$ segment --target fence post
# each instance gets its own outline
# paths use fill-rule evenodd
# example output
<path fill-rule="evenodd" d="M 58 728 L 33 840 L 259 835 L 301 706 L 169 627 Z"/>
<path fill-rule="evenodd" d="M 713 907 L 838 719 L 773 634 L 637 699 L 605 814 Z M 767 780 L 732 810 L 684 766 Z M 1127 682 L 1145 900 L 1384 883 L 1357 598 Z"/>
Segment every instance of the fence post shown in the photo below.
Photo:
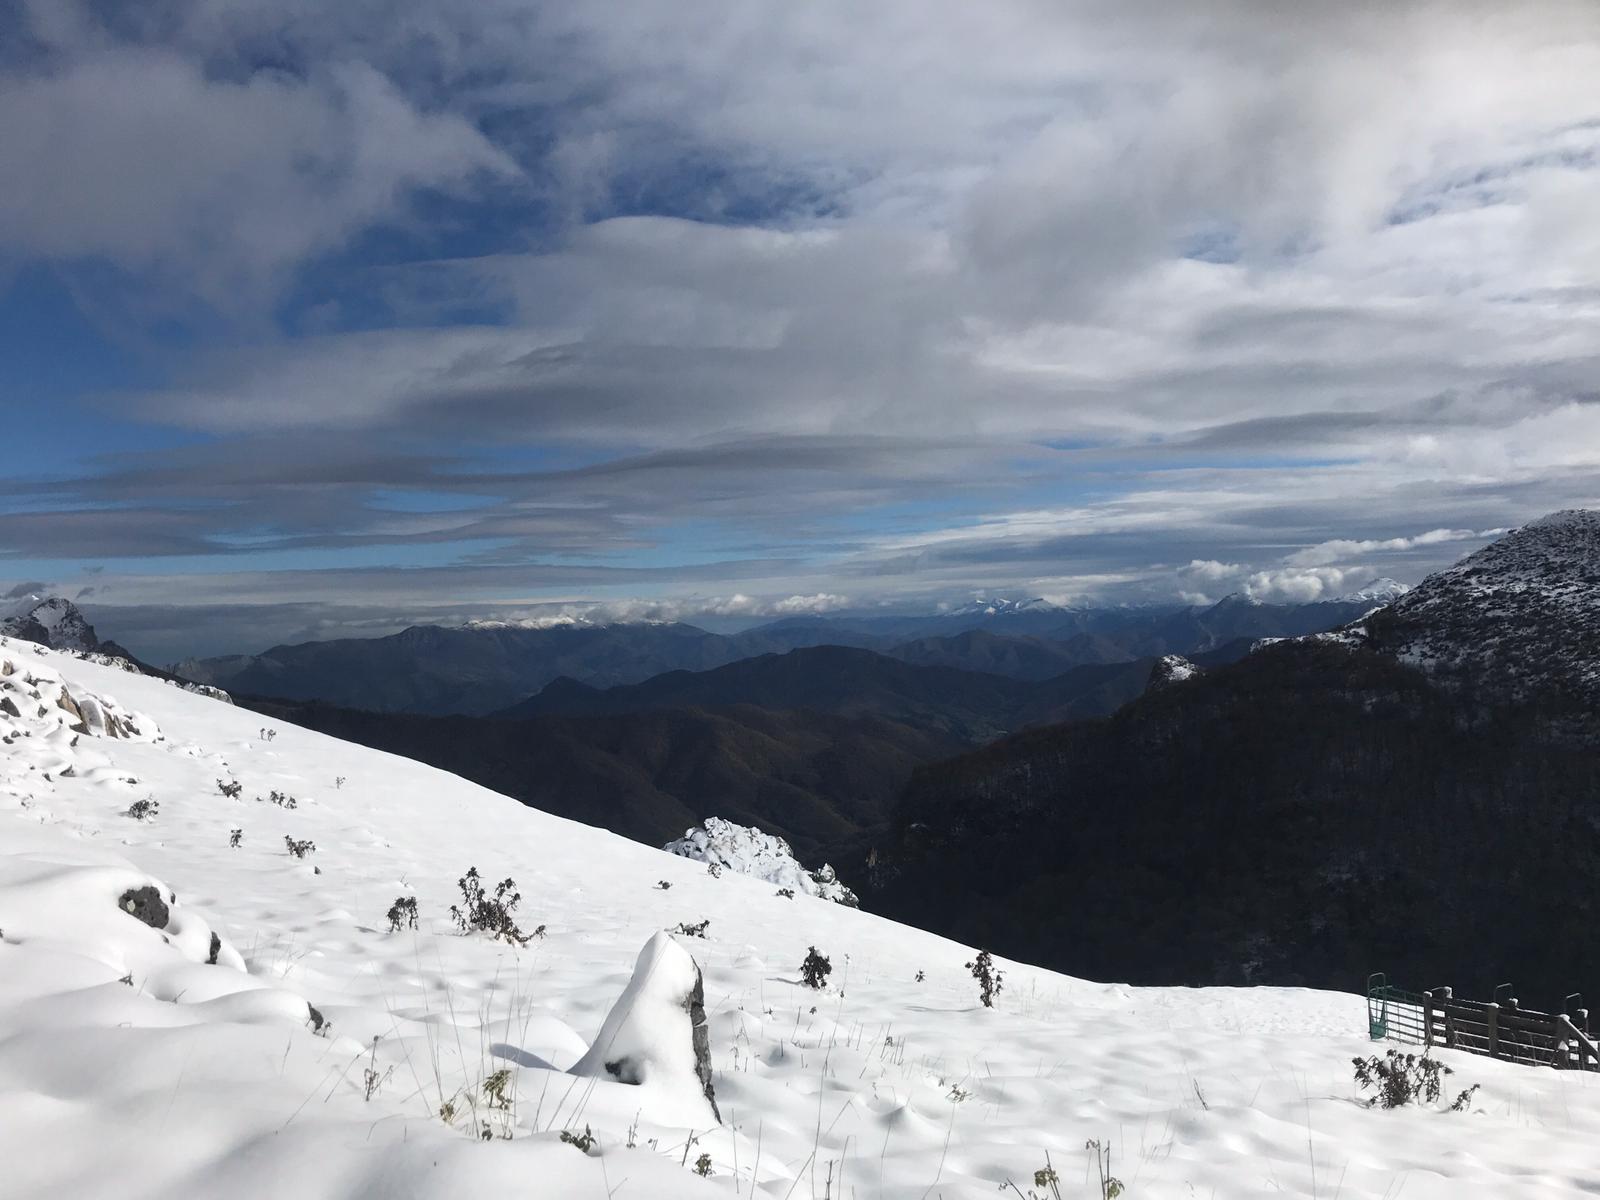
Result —
<path fill-rule="evenodd" d="M 1453 989 L 1449 987 L 1441 987 L 1434 990 L 1434 994 L 1441 1002 L 1445 1028 L 1445 1045 L 1453 1049 L 1456 1045 L 1456 1033 L 1453 1012 L 1451 1005 L 1453 998 Z"/>
<path fill-rule="evenodd" d="M 1500 1006 L 1497 1002 L 1489 1002 L 1485 1007 L 1488 1046 L 1486 1051 L 1491 1058 L 1499 1058 L 1499 1041 L 1498 1018 Z"/>

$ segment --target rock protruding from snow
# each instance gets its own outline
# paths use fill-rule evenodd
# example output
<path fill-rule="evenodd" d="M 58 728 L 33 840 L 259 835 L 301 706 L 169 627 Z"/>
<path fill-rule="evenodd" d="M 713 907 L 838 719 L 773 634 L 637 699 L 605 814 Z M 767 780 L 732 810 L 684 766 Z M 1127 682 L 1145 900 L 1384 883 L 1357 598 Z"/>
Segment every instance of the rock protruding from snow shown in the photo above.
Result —
<path fill-rule="evenodd" d="M 1520 700 L 1544 695 L 1600 704 L 1600 548 L 1600 511 L 1566 510 L 1538 519 L 1494 541 L 1362 620 L 1362 646 L 1422 668 L 1447 681 L 1467 683 L 1483 692 Z"/>
<path fill-rule="evenodd" d="M 266 986 L 246 974 L 243 957 L 202 916 L 179 905 L 171 889 L 109 853 L 90 848 L 65 854 L 48 827 L 9 827 L 7 844 L 0 846 L 0 926 L 6 942 L 14 946 L 33 945 L 99 965 L 149 995 L 195 1003 L 216 995 Z M 199 966 L 208 971 L 206 988 L 192 988 Z"/>
<path fill-rule="evenodd" d="M 0 735 L 11 736 L 16 733 L 47 734 L 59 729 L 88 736 L 147 741 L 161 737 L 153 721 L 123 708 L 110 696 L 70 690 L 57 670 L 29 660 L 27 656 L 7 653 L 19 643 L 0 643 L 0 712 L 11 721 L 0 720 Z"/>
<path fill-rule="evenodd" d="M 1183 656 L 1175 654 L 1161 656 L 1153 666 L 1147 688 L 1152 691 L 1160 690 L 1183 682 L 1202 672 L 1201 668 Z"/>
<path fill-rule="evenodd" d="M 119 898 L 118 905 L 126 912 L 151 927 L 159 930 L 165 928 L 170 918 L 170 910 L 162 899 L 158 887 L 148 884 L 140 887 L 127 889 Z"/>
<path fill-rule="evenodd" d="M 721 818 L 707 817 L 702 826 L 687 830 L 684 837 L 662 847 L 667 852 L 769 882 L 777 887 L 855 907 L 859 907 L 859 899 L 853 891 L 839 882 L 833 868 L 826 863 L 814 870 L 808 870 L 799 863 L 786 840 L 753 827 L 739 825 Z"/>
<path fill-rule="evenodd" d="M 644 1092 L 642 1107 L 650 1120 L 689 1127 L 722 1123 L 713 1090 L 702 973 L 692 956 L 665 932 L 655 934 L 639 954 L 632 977 L 604 1021 L 598 1037 L 570 1073 L 639 1086 Z"/>

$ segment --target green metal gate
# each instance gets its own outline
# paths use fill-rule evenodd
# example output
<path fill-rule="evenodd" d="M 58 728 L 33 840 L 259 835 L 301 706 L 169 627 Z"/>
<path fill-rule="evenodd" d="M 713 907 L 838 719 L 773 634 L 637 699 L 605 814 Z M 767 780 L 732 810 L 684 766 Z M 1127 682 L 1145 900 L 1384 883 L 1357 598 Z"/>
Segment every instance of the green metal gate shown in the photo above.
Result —
<path fill-rule="evenodd" d="M 1386 975 L 1380 972 L 1369 976 L 1367 986 L 1367 1003 L 1370 1038 L 1419 1045 L 1427 1043 L 1427 997 L 1420 993 L 1406 991 L 1388 984 Z"/>

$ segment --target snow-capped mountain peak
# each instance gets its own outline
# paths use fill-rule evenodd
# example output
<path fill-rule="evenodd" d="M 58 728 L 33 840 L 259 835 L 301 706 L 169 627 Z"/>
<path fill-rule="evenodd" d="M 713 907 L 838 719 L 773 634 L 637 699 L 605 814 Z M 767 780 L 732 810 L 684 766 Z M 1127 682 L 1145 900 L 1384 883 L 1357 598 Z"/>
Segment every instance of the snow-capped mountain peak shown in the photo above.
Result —
<path fill-rule="evenodd" d="M 1247 592 L 1233 592 L 1224 596 L 1212 607 L 1216 610 L 1224 610 L 1230 608 L 1251 608 L 1262 607 L 1264 602 L 1259 598 Z"/>
<path fill-rule="evenodd" d="M 953 617 L 1000 616 L 1024 613 L 1041 613 L 1055 611 L 1063 611 L 1060 606 L 1039 597 L 1018 599 L 995 597 L 991 598 L 977 598 L 963 605 L 946 610 L 942 615 Z"/>
<path fill-rule="evenodd" d="M 101 644 L 93 628 L 75 604 L 65 598 L 33 594 L 14 601 L 0 617 L 0 635 L 15 637 L 36 642 L 51 648 L 89 653 L 97 651 Z"/>
<path fill-rule="evenodd" d="M 1411 587 L 1388 577 L 1382 577 L 1373 580 L 1362 587 L 1336 598 L 1344 602 L 1367 602 L 1375 605 L 1388 604 L 1411 591 Z"/>

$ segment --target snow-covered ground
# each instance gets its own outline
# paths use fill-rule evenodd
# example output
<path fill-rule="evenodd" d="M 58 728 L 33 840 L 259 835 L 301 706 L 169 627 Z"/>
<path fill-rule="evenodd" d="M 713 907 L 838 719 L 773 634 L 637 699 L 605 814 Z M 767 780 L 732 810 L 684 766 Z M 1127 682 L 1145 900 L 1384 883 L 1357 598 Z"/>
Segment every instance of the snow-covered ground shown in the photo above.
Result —
<path fill-rule="evenodd" d="M 1350 995 L 1274 989 L 1143 989 L 1093 984 L 1002 961 L 1004 988 L 993 1011 L 979 1005 L 968 948 L 819 899 L 780 897 L 771 886 L 544 815 L 444 773 L 288 726 L 143 678 L 15 641 L 0 642 L 0 692 L 18 712 L 0 719 L 0 1196 L 21 1197 L 622 1197 L 989 1197 L 1029 1193 L 1048 1154 L 1065 1197 L 1099 1194 L 1086 1141 L 1106 1143 L 1126 1197 L 1577 1197 L 1600 1191 L 1600 1076 L 1532 1070 L 1451 1054 L 1456 1084 L 1483 1084 L 1470 1113 L 1360 1107 L 1349 1059 L 1368 1052 L 1362 1000 Z M 709 919 L 704 938 L 677 937 L 702 968 L 719 1127 L 697 1089 L 681 1085 L 688 1021 L 606 1019 L 616 1000 L 685 987 L 693 974 L 654 934 Z M 458 878 L 475 865 L 488 885 L 515 878 L 522 929 L 546 928 L 523 947 L 453 930 Z M 635 1086 L 577 1066 L 604 1027 L 642 1061 L 675 1062 Z M 118 909 L 121 896 L 152 883 L 168 912 L 163 932 Z M 832 960 L 829 989 L 802 988 L 798 967 L 812 945 Z M 420 929 L 389 932 L 385 914 L 398 897 L 416 898 Z M 56 705 L 63 684 L 88 723 L 98 696 L 101 734 L 73 734 L 74 715 Z M 629 981 L 645 948 L 666 975 Z M 124 814 L 147 797 L 160 807 L 144 821 Z M 287 853 L 285 838 L 315 842 L 302 860 Z"/>

